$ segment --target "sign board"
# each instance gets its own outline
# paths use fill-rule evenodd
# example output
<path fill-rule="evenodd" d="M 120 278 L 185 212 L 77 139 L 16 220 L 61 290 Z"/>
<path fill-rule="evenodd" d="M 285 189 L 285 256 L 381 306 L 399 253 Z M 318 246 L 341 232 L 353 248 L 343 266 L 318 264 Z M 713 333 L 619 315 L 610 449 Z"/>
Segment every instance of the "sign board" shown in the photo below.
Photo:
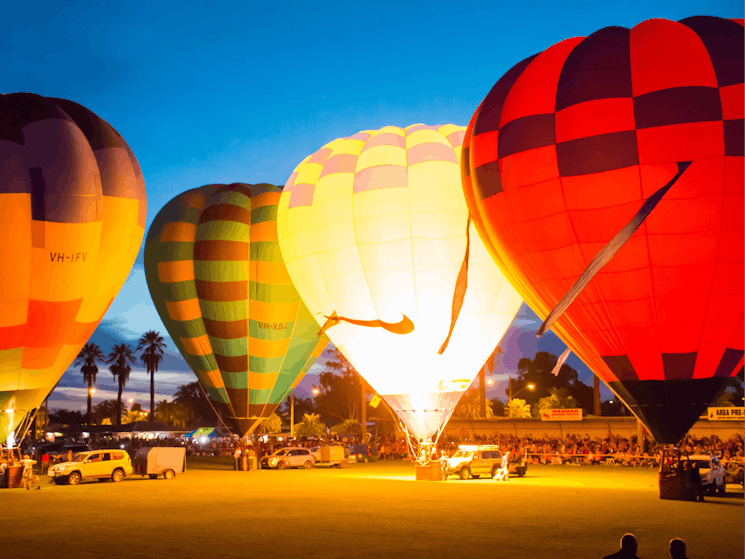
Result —
<path fill-rule="evenodd" d="M 376 408 L 380 404 L 381 400 L 381 398 L 377 395 L 373 395 L 373 396 L 370 402 L 371 407 Z"/>
<path fill-rule="evenodd" d="M 741 421 L 745 419 L 745 407 L 708 407 L 708 419 L 713 421 L 732 420 L 737 420 Z"/>
<path fill-rule="evenodd" d="M 558 409 L 542 410 L 541 413 L 541 421 L 581 421 L 583 418 L 583 411 L 580 407 L 576 409 Z"/>

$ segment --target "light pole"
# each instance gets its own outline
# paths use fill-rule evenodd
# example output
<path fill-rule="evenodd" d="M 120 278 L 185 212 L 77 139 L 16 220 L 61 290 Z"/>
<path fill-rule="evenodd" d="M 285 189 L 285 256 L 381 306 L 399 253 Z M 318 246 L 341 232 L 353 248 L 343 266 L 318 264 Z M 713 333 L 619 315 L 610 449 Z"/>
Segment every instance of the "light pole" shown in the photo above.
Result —
<path fill-rule="evenodd" d="M 290 437 L 294 437 L 294 389 L 291 390 L 290 401 L 291 405 L 290 416 Z"/>
<path fill-rule="evenodd" d="M 89 387 L 89 403 L 87 413 L 87 422 L 89 429 L 91 425 L 91 407 L 90 403 L 93 395 L 96 391 L 95 387 L 91 387 L 90 389 Z"/>
<path fill-rule="evenodd" d="M 513 386 L 512 379 L 510 376 L 509 383 L 509 397 L 510 401 L 512 400 L 514 396 L 515 396 L 526 389 L 528 389 L 532 390 L 535 386 L 533 384 L 529 384 L 525 387 L 513 395 Z"/>

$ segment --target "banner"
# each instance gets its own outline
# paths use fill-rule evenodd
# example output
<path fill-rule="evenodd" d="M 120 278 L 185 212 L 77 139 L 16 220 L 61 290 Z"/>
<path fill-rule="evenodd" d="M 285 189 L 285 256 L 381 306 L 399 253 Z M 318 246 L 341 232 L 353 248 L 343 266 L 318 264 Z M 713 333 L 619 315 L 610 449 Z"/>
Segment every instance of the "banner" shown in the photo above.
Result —
<path fill-rule="evenodd" d="M 708 407 L 708 419 L 712 421 L 735 420 L 741 421 L 745 419 L 745 407 Z"/>
<path fill-rule="evenodd" d="M 583 418 L 583 411 L 580 407 L 576 409 L 553 409 L 541 411 L 541 420 L 546 421 L 581 421 Z"/>

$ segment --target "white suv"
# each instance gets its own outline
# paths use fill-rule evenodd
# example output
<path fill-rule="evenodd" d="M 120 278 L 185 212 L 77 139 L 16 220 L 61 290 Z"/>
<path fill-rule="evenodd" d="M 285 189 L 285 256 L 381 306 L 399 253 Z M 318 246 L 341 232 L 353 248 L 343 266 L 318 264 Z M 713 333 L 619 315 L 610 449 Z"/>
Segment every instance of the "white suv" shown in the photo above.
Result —
<path fill-rule="evenodd" d="M 51 466 L 48 471 L 48 475 L 58 484 L 76 485 L 85 480 L 92 479 L 110 479 L 114 482 L 122 481 L 124 477 L 132 474 L 133 468 L 129 454 L 123 450 L 98 450 L 78 453 L 71 462 L 65 462 Z"/>
<path fill-rule="evenodd" d="M 299 447 L 286 447 L 276 451 L 271 455 L 263 457 L 261 463 L 261 468 L 275 468 L 279 470 L 287 468 L 302 468 L 309 469 L 313 467 L 316 461 L 310 449 Z"/>

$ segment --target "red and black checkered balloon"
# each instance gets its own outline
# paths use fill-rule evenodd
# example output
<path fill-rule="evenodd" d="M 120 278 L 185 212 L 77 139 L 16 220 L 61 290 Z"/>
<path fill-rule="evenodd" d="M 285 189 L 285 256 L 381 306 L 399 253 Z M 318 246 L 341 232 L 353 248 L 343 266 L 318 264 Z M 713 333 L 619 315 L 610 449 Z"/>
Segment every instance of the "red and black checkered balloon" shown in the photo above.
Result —
<path fill-rule="evenodd" d="M 743 363 L 743 21 L 701 16 L 676 22 L 662 19 L 648 20 L 633 28 L 607 27 L 585 38 L 570 38 L 514 66 L 497 82 L 476 111 L 466 133 L 462 163 L 464 191 L 477 229 L 504 273 L 539 316 L 546 317 L 598 253 L 635 215 L 645 200 L 677 175 L 677 162 L 692 162 L 641 226 L 553 326 L 556 332 L 631 408 L 659 441 L 674 442 L 682 437 Z"/>

